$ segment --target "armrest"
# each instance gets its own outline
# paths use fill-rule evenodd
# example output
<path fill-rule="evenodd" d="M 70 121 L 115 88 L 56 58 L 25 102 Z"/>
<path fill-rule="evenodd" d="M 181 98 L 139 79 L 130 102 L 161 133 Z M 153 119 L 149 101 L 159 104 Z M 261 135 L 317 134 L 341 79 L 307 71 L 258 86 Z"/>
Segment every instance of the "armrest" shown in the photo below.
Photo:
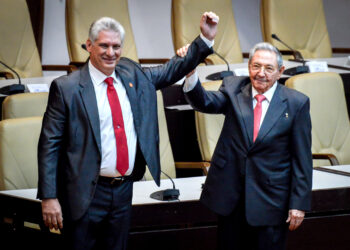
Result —
<path fill-rule="evenodd" d="M 144 59 L 139 59 L 139 63 L 142 64 L 165 64 L 165 63 L 170 60 L 167 58 L 151 58 L 147 59 L 148 58 Z M 81 62 L 73 61 L 68 65 L 72 65 L 78 68 L 84 65 L 87 62 Z"/>
<path fill-rule="evenodd" d="M 332 52 L 335 53 L 346 54 L 350 54 L 350 48 L 332 48 Z"/>
<path fill-rule="evenodd" d="M 178 169 L 201 169 L 203 171 L 204 175 L 207 175 L 209 167 L 210 167 L 210 163 L 208 162 L 175 162 L 175 167 Z"/>
<path fill-rule="evenodd" d="M 139 58 L 139 63 L 142 64 L 164 64 L 170 60 L 167 58 Z"/>
<path fill-rule="evenodd" d="M 249 52 L 243 52 L 242 54 L 243 58 L 244 58 L 248 59 L 249 57 Z"/>
<path fill-rule="evenodd" d="M 73 65 L 42 65 L 42 69 L 48 71 L 67 71 L 65 72 L 70 73 L 78 69 L 77 68 L 77 67 Z"/>
<path fill-rule="evenodd" d="M 0 72 L 0 77 L 2 77 L 6 79 L 14 79 L 14 75 L 12 73 L 8 72 Z"/>
<path fill-rule="evenodd" d="M 68 64 L 74 66 L 77 68 L 79 68 L 83 66 L 86 62 L 85 62 L 72 61 Z"/>
<path fill-rule="evenodd" d="M 293 50 L 280 50 L 281 54 L 284 55 L 291 55 L 293 56 L 295 60 L 304 61 L 303 57 L 299 51 L 295 50 L 291 51 Z"/>
<path fill-rule="evenodd" d="M 214 65 L 213 61 L 211 59 L 207 58 L 204 59 L 204 64 L 207 65 Z"/>
<path fill-rule="evenodd" d="M 293 55 L 294 57 L 294 55 L 293 51 L 289 50 L 280 50 L 281 54 L 284 55 Z"/>
<path fill-rule="evenodd" d="M 339 163 L 335 155 L 326 153 L 314 153 L 316 154 L 312 154 L 312 158 L 315 159 L 322 159 L 329 160 L 332 166 L 333 165 L 339 165 Z"/>

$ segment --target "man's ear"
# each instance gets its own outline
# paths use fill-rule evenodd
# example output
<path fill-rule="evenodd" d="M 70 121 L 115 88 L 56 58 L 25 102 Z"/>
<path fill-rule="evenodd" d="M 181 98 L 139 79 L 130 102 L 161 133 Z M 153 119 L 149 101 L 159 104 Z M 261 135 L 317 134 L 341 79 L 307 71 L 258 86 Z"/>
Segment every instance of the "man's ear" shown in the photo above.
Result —
<path fill-rule="evenodd" d="M 90 39 L 89 38 L 86 42 L 86 50 L 89 52 L 91 52 L 92 43 Z"/>
<path fill-rule="evenodd" d="M 279 69 L 280 77 L 282 75 L 285 69 L 285 66 L 283 66 Z"/>

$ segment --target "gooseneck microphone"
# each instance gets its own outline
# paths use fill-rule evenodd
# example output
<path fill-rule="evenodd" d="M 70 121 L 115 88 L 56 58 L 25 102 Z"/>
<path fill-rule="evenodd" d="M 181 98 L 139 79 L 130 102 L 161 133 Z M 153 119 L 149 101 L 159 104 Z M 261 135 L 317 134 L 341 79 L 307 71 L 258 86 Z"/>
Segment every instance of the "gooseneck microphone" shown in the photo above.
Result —
<path fill-rule="evenodd" d="M 215 54 L 224 61 L 227 66 L 227 71 L 223 71 L 214 73 L 207 76 L 206 79 L 214 81 L 215 80 L 221 80 L 225 77 L 229 76 L 233 76 L 234 74 L 234 72 L 230 70 L 229 64 L 226 59 L 215 51 L 214 50 L 214 54 Z"/>
<path fill-rule="evenodd" d="M 18 84 L 14 84 L 2 87 L 1 89 L 0 87 L 0 94 L 6 95 L 10 95 L 19 93 L 23 93 L 25 89 L 25 86 L 21 84 L 21 79 L 17 72 L 13 69 L 4 63 L 5 62 L 0 61 L 0 65 L 1 64 L 7 68 L 17 76 L 18 80 Z"/>
<path fill-rule="evenodd" d="M 276 34 L 272 34 L 271 37 L 276 40 L 283 44 L 284 45 L 290 50 L 293 52 L 293 55 L 296 61 L 297 60 L 304 62 L 304 58 L 303 57 L 299 51 L 295 50 L 288 45 L 279 38 Z"/>
<path fill-rule="evenodd" d="M 301 66 L 293 67 L 285 70 L 283 73 L 283 74 L 292 76 L 295 75 L 309 72 L 309 68 L 306 66 L 305 65 L 305 61 L 302 55 L 299 51 L 295 50 L 289 46 L 279 38 L 276 34 L 272 34 L 271 37 L 284 45 L 290 50 L 293 52 L 293 55 L 296 61 L 302 62 L 304 64 Z"/>
<path fill-rule="evenodd" d="M 175 184 L 171 177 L 165 173 L 166 172 L 161 171 L 165 176 L 169 178 L 173 185 L 173 188 L 171 189 L 167 189 L 154 192 L 149 196 L 152 198 L 158 200 L 165 201 L 169 201 L 178 200 L 178 198 L 180 194 L 179 190 L 175 188 Z"/>

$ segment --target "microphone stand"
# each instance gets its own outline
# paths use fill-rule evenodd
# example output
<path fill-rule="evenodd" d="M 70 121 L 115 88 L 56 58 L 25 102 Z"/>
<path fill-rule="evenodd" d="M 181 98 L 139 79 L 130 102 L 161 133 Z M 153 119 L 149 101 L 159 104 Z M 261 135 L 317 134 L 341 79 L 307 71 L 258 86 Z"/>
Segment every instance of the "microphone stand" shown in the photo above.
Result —
<path fill-rule="evenodd" d="M 280 39 L 276 34 L 272 34 L 271 37 L 284 45 L 289 49 L 292 51 L 293 55 L 295 60 L 293 61 L 301 62 L 304 64 L 301 66 L 294 67 L 287 69 L 283 72 L 283 74 L 292 76 L 295 75 L 309 72 L 309 70 L 308 66 L 305 66 L 305 61 L 302 55 L 299 51 L 293 49 Z"/>
<path fill-rule="evenodd" d="M 233 76 L 234 74 L 234 72 L 230 70 L 229 64 L 226 59 L 219 54 L 215 51 L 214 50 L 214 54 L 215 54 L 224 61 L 227 66 L 227 71 L 223 71 L 214 73 L 207 76 L 206 79 L 214 81 L 215 80 L 221 80 L 225 77 L 229 76 Z"/>
<path fill-rule="evenodd" d="M 17 72 L 10 67 L 4 63 L 0 61 L 0 65 L 1 64 L 7 68 L 11 71 L 17 76 L 18 80 L 18 84 L 14 84 L 2 87 L 1 89 L 0 87 L 0 94 L 6 95 L 10 95 L 20 93 L 24 93 L 25 87 L 26 86 L 22 85 L 20 77 Z"/>
<path fill-rule="evenodd" d="M 178 198 L 180 194 L 179 190 L 175 188 L 175 184 L 171 177 L 165 173 L 166 172 L 161 171 L 163 174 L 169 178 L 173 185 L 173 188 L 171 189 L 167 189 L 154 192 L 149 196 L 152 198 L 158 200 L 165 201 L 169 201 L 178 200 Z"/>

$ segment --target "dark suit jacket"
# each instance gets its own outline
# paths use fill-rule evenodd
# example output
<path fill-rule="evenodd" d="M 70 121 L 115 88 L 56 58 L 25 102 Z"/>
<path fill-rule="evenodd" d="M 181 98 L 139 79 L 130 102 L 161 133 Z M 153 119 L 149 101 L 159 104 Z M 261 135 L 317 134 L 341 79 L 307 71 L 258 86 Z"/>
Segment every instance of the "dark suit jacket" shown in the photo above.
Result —
<path fill-rule="evenodd" d="M 302 94 L 279 84 L 276 89 L 256 140 L 253 144 L 253 112 L 250 80 L 246 77 L 226 77 L 219 91 L 213 92 L 205 91 L 199 84 L 191 91 L 186 94 L 187 99 L 196 110 L 208 113 L 223 113 L 226 118 L 214 153 L 212 157 L 211 165 L 201 197 L 201 201 L 215 212 L 221 215 L 227 215 L 231 213 L 242 195 L 245 195 L 246 217 L 249 224 L 254 226 L 282 224 L 286 221 L 289 209 L 310 210 L 312 181 L 311 126 L 309 111 L 309 98 Z"/>
<path fill-rule="evenodd" d="M 101 159 L 101 144 L 99 118 L 96 98 L 92 81 L 90 77 L 87 64 L 82 69 L 57 79 L 51 84 L 47 109 L 44 116 L 38 149 L 39 180 L 38 189 L 38 198 L 58 198 L 62 206 L 64 216 L 75 220 L 80 218 L 85 212 L 91 202 L 99 175 Z M 116 67 L 116 73 L 122 80 L 128 96 L 133 114 L 138 143 L 138 147 L 133 175 L 135 180 L 142 178 L 146 163 L 155 181 L 159 185 L 160 177 L 159 143 L 156 90 L 172 84 L 179 80 L 192 70 L 213 51 L 198 37 L 191 45 L 188 55 L 184 58 L 174 57 L 166 64 L 162 66 L 142 69 L 137 63 L 122 57 Z"/>

